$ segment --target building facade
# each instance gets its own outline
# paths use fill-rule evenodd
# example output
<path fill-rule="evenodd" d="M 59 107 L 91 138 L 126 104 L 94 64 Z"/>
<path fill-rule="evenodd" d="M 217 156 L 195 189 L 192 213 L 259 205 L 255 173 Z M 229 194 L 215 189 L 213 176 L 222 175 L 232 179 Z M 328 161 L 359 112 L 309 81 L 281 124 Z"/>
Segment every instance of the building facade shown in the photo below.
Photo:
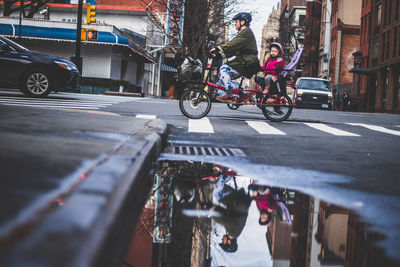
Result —
<path fill-rule="evenodd" d="M 305 29 L 306 13 L 306 4 L 305 0 L 281 0 L 281 8 L 279 30 L 279 40 L 283 47 L 284 51 L 284 57 L 285 61 L 289 62 L 297 49 L 304 46 Z"/>
<path fill-rule="evenodd" d="M 400 0 L 362 0 L 361 35 L 359 46 L 359 50 L 354 54 L 355 58 L 355 66 L 352 72 L 355 73 L 353 98 L 356 102 L 354 108 L 361 110 L 395 112 L 400 112 L 399 102 L 400 86 Z"/>
<path fill-rule="evenodd" d="M 302 76 L 311 77 L 318 77 L 319 67 L 318 69 L 319 57 L 320 40 L 321 20 L 321 11 L 322 7 L 320 2 L 307 2 L 306 7 L 306 16 L 305 31 L 304 52 L 302 58 L 303 65 L 302 68 Z"/>
<path fill-rule="evenodd" d="M 275 10 L 275 6 L 272 11 L 268 17 L 267 23 L 264 26 L 262 32 L 262 39 L 260 55 L 260 65 L 264 64 L 267 51 L 268 53 L 269 51 L 269 44 L 274 41 L 278 41 L 279 39 L 279 23 L 280 11 L 279 2 L 278 5 L 276 9 Z"/>
<path fill-rule="evenodd" d="M 350 1 L 338 0 L 333 0 L 332 3 L 331 26 L 332 24 L 331 39 L 330 65 L 329 74 L 330 80 L 336 91 L 336 96 L 339 101 L 346 90 L 349 94 L 352 90 L 353 74 L 348 70 L 353 69 L 354 63 L 353 53 L 357 51 L 359 46 L 360 36 L 361 0 Z"/>

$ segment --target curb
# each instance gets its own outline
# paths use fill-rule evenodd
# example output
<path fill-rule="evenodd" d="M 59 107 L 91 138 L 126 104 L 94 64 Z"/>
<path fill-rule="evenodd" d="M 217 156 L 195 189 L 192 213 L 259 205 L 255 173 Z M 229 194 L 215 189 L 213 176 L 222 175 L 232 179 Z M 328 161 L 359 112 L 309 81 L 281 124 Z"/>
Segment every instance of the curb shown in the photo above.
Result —
<path fill-rule="evenodd" d="M 99 266 L 121 266 L 135 229 L 136 223 L 153 185 L 153 167 L 164 145 L 166 137 L 166 123 L 160 120 L 152 120 L 147 123 L 145 128 L 137 131 L 119 148 L 117 153 L 104 162 L 83 181 L 74 192 L 70 195 L 65 203 L 47 216 L 42 221 L 28 237 L 10 250 L 4 261 L 0 262 L 1 266 L 64 266 L 68 267 Z M 118 168 L 114 168 L 117 162 Z"/>
<path fill-rule="evenodd" d="M 119 96 L 137 97 L 143 97 L 143 94 L 141 93 L 135 93 L 119 92 L 111 91 L 107 91 L 103 93 L 105 94 L 103 95 Z"/>

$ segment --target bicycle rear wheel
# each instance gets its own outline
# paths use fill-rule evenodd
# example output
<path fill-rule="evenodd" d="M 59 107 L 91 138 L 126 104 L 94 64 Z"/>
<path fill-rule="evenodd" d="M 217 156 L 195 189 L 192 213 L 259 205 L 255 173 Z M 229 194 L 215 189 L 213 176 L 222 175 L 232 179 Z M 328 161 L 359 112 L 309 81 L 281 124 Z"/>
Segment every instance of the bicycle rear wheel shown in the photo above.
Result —
<path fill-rule="evenodd" d="M 228 108 L 232 110 L 237 110 L 240 106 L 241 105 L 231 103 L 227 103 Z"/>
<path fill-rule="evenodd" d="M 187 117 L 193 119 L 199 119 L 207 115 L 211 108 L 211 100 L 208 94 L 204 90 L 196 89 L 187 89 L 181 97 L 179 102 L 179 106 L 182 113 Z"/>
<path fill-rule="evenodd" d="M 286 120 L 291 114 L 293 107 L 292 101 L 291 101 L 290 97 L 286 95 L 281 95 L 283 96 L 279 96 L 276 102 L 272 104 L 267 104 L 267 97 L 265 97 L 262 101 L 262 108 L 261 108 L 264 115 L 268 120 L 275 122 L 280 122 Z"/>

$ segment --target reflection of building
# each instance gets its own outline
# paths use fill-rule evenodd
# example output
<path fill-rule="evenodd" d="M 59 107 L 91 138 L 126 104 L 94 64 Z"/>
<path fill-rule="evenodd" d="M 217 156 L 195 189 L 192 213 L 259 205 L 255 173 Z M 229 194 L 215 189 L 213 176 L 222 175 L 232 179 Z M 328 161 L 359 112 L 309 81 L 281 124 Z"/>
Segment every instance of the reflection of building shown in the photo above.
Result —
<path fill-rule="evenodd" d="M 346 255 L 344 267 L 360 266 L 367 267 L 379 267 L 383 266 L 398 267 L 400 266 L 400 262 L 395 262 L 391 260 L 384 256 L 384 251 L 380 248 L 376 246 L 376 242 L 378 242 L 384 238 L 380 235 L 368 232 L 365 224 L 360 221 L 359 216 L 354 213 L 355 212 L 350 212 L 349 215 L 348 225 L 347 244 Z"/>
<path fill-rule="evenodd" d="M 291 254 L 290 267 L 304 266 L 305 267 L 310 266 L 311 256 L 312 231 L 313 213 L 314 207 L 313 209 L 314 202 L 312 198 L 303 194 L 296 192 L 295 196 L 294 205 L 294 214 L 292 226 L 293 231 L 291 241 Z"/>
<path fill-rule="evenodd" d="M 266 237 L 271 257 L 273 261 L 273 267 L 290 267 L 290 257 L 291 239 L 290 239 L 292 228 L 291 224 L 287 223 L 288 222 L 282 220 L 281 216 L 276 216 L 270 223 L 267 230 Z"/>
<path fill-rule="evenodd" d="M 320 254 L 317 256 L 322 265 L 343 264 L 345 257 L 347 233 L 348 214 L 348 210 L 334 205 L 330 205 L 325 202 L 321 201 L 320 204 L 318 220 L 318 230 L 316 238 L 320 243 Z"/>
<path fill-rule="evenodd" d="M 213 184 L 207 183 L 205 185 L 196 187 L 196 196 L 195 201 L 188 203 L 179 203 L 174 196 L 172 215 L 172 223 L 164 226 L 170 227 L 171 238 L 171 242 L 167 243 L 153 243 L 154 223 L 154 211 L 156 207 L 154 197 L 150 196 L 138 222 L 125 262 L 136 267 L 161 266 L 210 266 L 211 261 L 210 254 L 211 219 L 207 217 L 199 218 L 188 217 L 183 214 L 182 209 L 200 209 L 202 204 L 211 202 Z M 180 169 L 188 166 L 185 162 L 180 162 L 174 163 L 166 162 L 159 165 L 156 173 L 168 177 L 172 177 L 174 185 L 180 181 L 182 186 L 185 181 L 196 179 L 190 170 L 186 173 Z M 193 163 L 192 169 L 196 169 L 196 163 Z M 171 196 L 172 192 L 169 192 L 168 197 Z"/>

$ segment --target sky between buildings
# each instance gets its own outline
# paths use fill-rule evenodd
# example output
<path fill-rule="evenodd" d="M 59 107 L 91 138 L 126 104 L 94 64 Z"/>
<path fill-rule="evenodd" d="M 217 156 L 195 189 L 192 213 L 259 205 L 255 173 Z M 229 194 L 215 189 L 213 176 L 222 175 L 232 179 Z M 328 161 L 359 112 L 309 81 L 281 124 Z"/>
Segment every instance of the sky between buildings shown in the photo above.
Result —
<path fill-rule="evenodd" d="M 249 12 L 253 14 L 253 20 L 251 24 L 251 28 L 255 35 L 258 48 L 259 52 L 261 47 L 261 42 L 262 30 L 267 21 L 269 15 L 272 11 L 273 7 L 277 8 L 277 3 L 281 1 L 277 0 L 239 0 L 239 4 L 241 8 L 239 11 Z"/>

